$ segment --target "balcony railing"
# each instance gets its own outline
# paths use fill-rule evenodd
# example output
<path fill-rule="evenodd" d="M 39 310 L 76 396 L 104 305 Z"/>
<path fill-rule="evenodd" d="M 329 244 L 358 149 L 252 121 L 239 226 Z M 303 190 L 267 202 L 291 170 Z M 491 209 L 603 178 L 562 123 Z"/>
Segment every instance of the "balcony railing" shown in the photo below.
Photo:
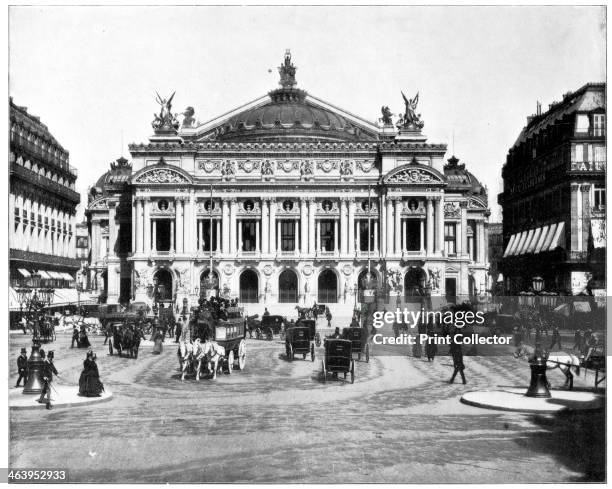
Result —
<path fill-rule="evenodd" d="M 80 194 L 77 192 L 67 187 L 35 173 L 30 170 L 13 163 L 11 166 L 11 174 L 15 174 L 27 182 L 35 185 L 39 187 L 44 191 L 57 194 L 76 204 L 80 203 Z"/>

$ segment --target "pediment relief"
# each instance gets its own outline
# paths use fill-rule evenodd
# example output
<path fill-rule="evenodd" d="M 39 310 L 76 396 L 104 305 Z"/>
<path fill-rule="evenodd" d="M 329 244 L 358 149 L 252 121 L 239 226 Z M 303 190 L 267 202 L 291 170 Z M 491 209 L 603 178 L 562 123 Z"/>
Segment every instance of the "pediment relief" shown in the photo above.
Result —
<path fill-rule="evenodd" d="M 418 185 L 422 184 L 426 185 L 437 184 L 444 184 L 446 183 L 440 173 L 432 168 L 417 164 L 409 164 L 396 168 L 388 173 L 383 179 L 383 182 L 387 184 L 397 184 Z"/>

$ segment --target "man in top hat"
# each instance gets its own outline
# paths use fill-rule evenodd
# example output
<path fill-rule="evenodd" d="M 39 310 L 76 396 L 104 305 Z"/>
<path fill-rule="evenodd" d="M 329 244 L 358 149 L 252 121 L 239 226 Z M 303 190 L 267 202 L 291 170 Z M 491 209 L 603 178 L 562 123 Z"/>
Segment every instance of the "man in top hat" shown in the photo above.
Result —
<path fill-rule="evenodd" d="M 53 374 L 59 375 L 56 368 L 53 363 L 54 353 L 53 351 L 49 351 L 46 358 L 43 366 L 42 371 L 43 386 L 41 394 L 38 400 L 39 404 L 44 402 L 45 395 L 47 396 L 46 407 L 48 409 L 52 409 L 51 402 L 51 389 L 53 378 Z"/>
<path fill-rule="evenodd" d="M 15 387 L 20 387 L 20 382 L 23 378 L 24 386 L 26 385 L 27 379 L 28 368 L 27 357 L 27 353 L 26 348 L 21 348 L 21 353 L 17 360 L 18 372 L 19 376 L 16 383 Z"/>

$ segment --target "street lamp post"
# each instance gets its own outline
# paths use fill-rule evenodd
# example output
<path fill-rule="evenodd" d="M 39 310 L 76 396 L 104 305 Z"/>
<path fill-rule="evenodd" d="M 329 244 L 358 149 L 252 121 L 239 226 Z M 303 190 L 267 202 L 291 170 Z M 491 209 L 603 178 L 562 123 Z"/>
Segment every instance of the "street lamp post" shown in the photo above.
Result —
<path fill-rule="evenodd" d="M 212 219 L 213 201 L 213 188 L 211 183 L 210 188 L 209 215 L 209 260 L 208 275 L 202 283 L 203 286 L 201 291 L 204 295 L 204 299 L 208 294 L 209 289 L 211 292 L 217 287 L 218 283 L 213 271 L 212 239 L 212 235 L 213 223 Z"/>
<path fill-rule="evenodd" d="M 546 376 L 546 368 L 547 360 L 541 349 L 541 343 L 540 328 L 538 324 L 536 330 L 535 347 L 533 356 L 529 361 L 531 372 L 531 379 L 529 388 L 525 396 L 529 397 L 544 398 L 550 398 L 551 396 L 548 386 L 548 382 Z M 542 277 L 538 276 L 533 278 L 532 283 L 532 288 L 536 294 L 542 291 L 544 283 Z"/>

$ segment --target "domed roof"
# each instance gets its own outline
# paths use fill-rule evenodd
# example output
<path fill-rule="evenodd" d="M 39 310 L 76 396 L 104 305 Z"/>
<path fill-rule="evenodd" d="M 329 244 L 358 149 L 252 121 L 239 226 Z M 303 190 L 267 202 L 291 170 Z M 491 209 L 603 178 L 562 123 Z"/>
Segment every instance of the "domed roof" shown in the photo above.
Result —
<path fill-rule="evenodd" d="M 110 164 L 111 169 L 101 175 L 96 182 L 90 189 L 90 200 L 106 194 L 113 188 L 127 184 L 132 174 L 132 167 L 128 160 L 122 157 L 120 158 Z"/>
<path fill-rule="evenodd" d="M 293 88 L 282 88 L 269 93 L 270 101 L 262 105 L 247 109 L 231 117 L 216 129 L 216 139 L 225 140 L 239 139 L 244 140 L 313 139 L 313 138 L 338 141 L 347 141 L 369 139 L 376 139 L 376 135 L 366 129 L 355 124 L 342 115 L 329 109 L 314 104 L 307 100 L 305 91 Z"/>
<path fill-rule="evenodd" d="M 459 159 L 453 156 L 447 160 L 448 164 L 444 166 L 444 173 L 449 185 L 449 189 L 453 189 L 464 190 L 469 189 L 473 195 L 481 197 L 487 200 L 487 193 L 485 188 L 472 173 L 465 169 L 465 164 L 459 164 Z"/>

